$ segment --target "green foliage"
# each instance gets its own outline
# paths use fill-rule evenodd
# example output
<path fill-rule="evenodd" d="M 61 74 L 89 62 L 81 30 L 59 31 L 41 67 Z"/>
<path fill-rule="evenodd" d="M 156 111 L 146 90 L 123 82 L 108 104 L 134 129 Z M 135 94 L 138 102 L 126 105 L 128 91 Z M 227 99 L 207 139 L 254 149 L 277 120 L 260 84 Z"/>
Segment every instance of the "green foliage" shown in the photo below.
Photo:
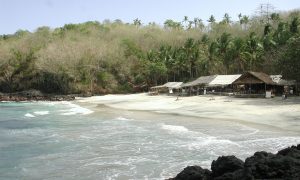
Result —
<path fill-rule="evenodd" d="M 300 58 L 299 60 L 300 54 L 300 37 L 296 37 L 298 38 L 291 38 L 288 42 L 287 47 L 286 47 L 284 52 L 281 56 L 278 62 L 278 71 L 282 72 L 282 73 L 286 78 L 293 79 L 297 80 L 299 83 L 300 79 L 300 70 L 299 72 L 300 66 Z"/>
<path fill-rule="evenodd" d="M 290 27 L 290 32 L 294 34 L 298 33 L 299 19 L 298 17 L 293 17 Z"/>
<path fill-rule="evenodd" d="M 36 58 L 34 52 L 34 50 L 30 49 L 29 52 L 22 52 L 19 50 L 13 49 L 12 51 L 11 49 L 12 57 L 7 62 L 1 65 L 0 70 L 0 80 L 2 85 L 1 87 L 2 91 L 6 92 L 10 92 L 27 89 L 30 88 L 30 82 L 33 77 L 35 74 L 35 62 Z"/>
<path fill-rule="evenodd" d="M 43 72 L 38 72 L 36 75 L 34 83 L 33 82 L 32 88 L 37 89 L 43 92 L 48 93 L 57 93 L 66 94 L 71 93 L 73 89 L 72 90 L 73 79 L 67 74 L 63 72 L 59 73 L 53 73 L 45 71 L 41 71 Z"/>
<path fill-rule="evenodd" d="M 298 73 L 287 73 L 297 66 L 297 61 L 299 46 L 299 21 L 300 13 L 297 11 L 289 13 L 271 13 L 269 23 L 260 22 L 261 17 L 251 17 L 239 14 L 237 22 L 232 21 L 230 15 L 226 13 L 222 21 L 218 22 L 212 14 L 208 19 L 209 23 L 205 26 L 200 18 L 190 18 L 185 16 L 181 22 L 168 19 L 164 22 L 164 28 L 154 23 L 145 26 L 137 17 L 131 24 L 118 20 L 112 21 L 106 20 L 102 23 L 93 21 L 77 24 L 67 24 L 60 28 L 52 29 L 48 27 L 40 27 L 34 32 L 30 32 L 21 30 L 12 35 L 0 35 L 0 91 L 11 92 L 33 88 L 50 93 L 109 93 L 130 92 L 138 90 L 143 90 L 147 87 L 164 83 L 168 81 L 189 81 L 202 75 L 242 73 L 249 70 L 256 71 L 262 71 L 272 74 L 278 74 L 282 71 L 285 76 L 294 79 L 299 79 Z"/>

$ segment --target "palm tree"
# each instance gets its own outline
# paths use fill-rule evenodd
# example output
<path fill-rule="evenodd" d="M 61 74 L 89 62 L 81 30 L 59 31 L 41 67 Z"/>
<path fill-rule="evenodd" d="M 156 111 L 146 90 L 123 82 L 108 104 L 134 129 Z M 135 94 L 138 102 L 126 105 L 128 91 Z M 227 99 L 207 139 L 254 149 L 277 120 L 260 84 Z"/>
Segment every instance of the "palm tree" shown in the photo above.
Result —
<path fill-rule="evenodd" d="M 240 21 L 241 26 L 242 24 L 242 29 L 246 30 L 249 22 L 249 16 L 244 15 L 244 16 L 241 17 L 239 23 Z"/>
<path fill-rule="evenodd" d="M 210 43 L 208 47 L 208 61 L 206 67 L 208 74 L 213 73 L 213 71 L 215 64 L 215 57 L 217 53 L 218 47 L 217 43 L 214 41 Z"/>
<path fill-rule="evenodd" d="M 288 23 L 279 22 L 278 26 L 275 32 L 274 33 L 273 37 L 275 42 L 279 44 L 280 45 L 281 45 L 285 44 L 290 37 L 291 34 L 290 33 L 288 30 Z"/>
<path fill-rule="evenodd" d="M 209 29 L 213 29 L 212 28 L 216 21 L 215 17 L 212 15 L 211 15 L 207 21 L 211 24 L 210 25 Z"/>
<path fill-rule="evenodd" d="M 138 27 L 142 25 L 140 24 L 142 24 L 140 19 L 137 18 L 133 20 L 133 24 Z"/>
<path fill-rule="evenodd" d="M 184 16 L 184 18 L 182 22 L 184 24 L 181 26 L 185 26 L 187 29 L 189 24 L 188 23 L 189 21 L 188 16 Z"/>
<path fill-rule="evenodd" d="M 263 45 L 262 45 L 254 32 L 251 32 L 246 43 L 245 49 L 246 51 L 242 54 L 244 59 L 249 62 L 249 70 L 254 70 L 252 69 L 256 67 L 255 66 L 261 63 L 260 61 L 263 54 L 264 48 L 263 50 Z"/>
<path fill-rule="evenodd" d="M 274 21 L 279 21 L 280 20 L 280 16 L 279 13 L 272 13 L 271 16 L 271 20 Z"/>
<path fill-rule="evenodd" d="M 196 17 L 195 19 L 194 17 L 194 27 L 197 28 L 201 29 L 201 31 L 204 27 L 204 23 L 203 25 L 202 19 Z"/>
<path fill-rule="evenodd" d="M 222 59 L 223 59 L 223 63 L 225 67 L 225 74 L 227 74 L 229 67 L 230 62 L 228 61 L 232 60 L 228 57 L 227 53 L 229 45 L 231 41 L 231 35 L 227 33 L 223 33 L 219 39 L 217 40 L 218 46 L 218 52 Z"/>
<path fill-rule="evenodd" d="M 298 33 L 298 29 L 299 21 L 298 17 L 293 17 L 292 21 L 290 25 L 290 31 L 293 35 L 294 34 Z"/>
<path fill-rule="evenodd" d="M 238 15 L 239 21 L 241 22 L 242 14 L 240 12 Z M 240 23 L 240 24 L 241 24 L 241 23 Z"/>
<path fill-rule="evenodd" d="M 215 23 L 216 21 L 215 17 L 212 15 L 211 15 L 207 21 L 211 24 Z"/>
<path fill-rule="evenodd" d="M 168 19 L 164 22 L 164 26 L 165 28 L 178 29 L 178 30 L 182 28 L 182 24 L 180 22 L 176 22 L 170 19 Z"/>
<path fill-rule="evenodd" d="M 230 24 L 231 22 L 230 18 L 231 20 L 231 18 L 228 13 L 225 13 L 223 19 L 222 23 L 223 22 L 226 24 Z"/>
<path fill-rule="evenodd" d="M 235 68 L 236 68 L 235 72 L 238 71 L 236 72 L 240 73 L 245 71 L 244 63 L 242 57 L 241 58 L 245 45 L 245 43 L 242 38 L 237 38 L 233 39 L 231 44 L 230 44 L 228 52 L 230 57 L 236 66 Z"/>
<path fill-rule="evenodd" d="M 188 25 L 187 29 L 191 29 L 194 22 L 195 21 L 188 21 Z"/>

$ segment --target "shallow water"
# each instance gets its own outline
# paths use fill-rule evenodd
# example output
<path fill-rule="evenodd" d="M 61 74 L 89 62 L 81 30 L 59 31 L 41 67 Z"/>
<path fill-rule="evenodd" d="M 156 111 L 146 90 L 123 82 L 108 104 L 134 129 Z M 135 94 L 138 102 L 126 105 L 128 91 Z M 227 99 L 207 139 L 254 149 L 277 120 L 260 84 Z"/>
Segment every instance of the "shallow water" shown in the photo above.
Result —
<path fill-rule="evenodd" d="M 138 111 L 129 111 L 110 108 L 102 106 L 90 110 L 71 103 L 50 103 L 45 102 L 25 103 L 14 103 L 6 102 L 0 104 L 0 179 L 125 179 L 162 179 L 175 176 L 179 172 L 187 165 L 200 165 L 209 169 L 211 161 L 222 155 L 234 155 L 243 159 L 257 151 L 263 150 L 273 152 L 290 145 L 300 143 L 300 133 L 280 129 L 270 126 L 255 124 L 243 124 L 239 122 L 205 118 L 186 117 L 177 115 Z"/>

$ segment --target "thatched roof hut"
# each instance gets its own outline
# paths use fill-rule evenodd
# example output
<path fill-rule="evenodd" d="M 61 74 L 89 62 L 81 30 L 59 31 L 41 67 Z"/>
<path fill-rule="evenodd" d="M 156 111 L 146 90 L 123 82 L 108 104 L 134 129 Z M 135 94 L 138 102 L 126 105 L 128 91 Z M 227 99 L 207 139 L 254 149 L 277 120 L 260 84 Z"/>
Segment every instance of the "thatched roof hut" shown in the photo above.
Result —
<path fill-rule="evenodd" d="M 270 98 L 272 95 L 272 90 L 276 85 L 276 84 L 269 75 L 266 74 L 261 72 L 256 72 L 248 71 L 250 72 L 246 72 L 233 82 L 232 84 L 235 85 L 236 91 L 237 89 L 235 96 L 240 97 L 266 97 Z"/>
<path fill-rule="evenodd" d="M 231 84 L 235 84 L 238 85 L 245 84 L 259 84 L 274 85 L 276 84 L 269 75 L 266 74 L 261 72 L 256 72 L 248 71 L 250 72 L 246 72 L 243 74 Z"/>
<path fill-rule="evenodd" d="M 211 81 L 208 85 L 210 87 L 225 86 L 231 85 L 233 82 L 241 76 L 241 74 L 237 74 L 235 75 L 217 75 L 216 78 Z"/>
<path fill-rule="evenodd" d="M 184 84 L 180 86 L 184 88 L 186 87 L 201 86 L 205 86 L 207 85 L 217 77 L 217 75 L 212 75 L 210 76 L 202 76 L 195 80 L 190 82 L 184 83 L 186 84 Z"/>

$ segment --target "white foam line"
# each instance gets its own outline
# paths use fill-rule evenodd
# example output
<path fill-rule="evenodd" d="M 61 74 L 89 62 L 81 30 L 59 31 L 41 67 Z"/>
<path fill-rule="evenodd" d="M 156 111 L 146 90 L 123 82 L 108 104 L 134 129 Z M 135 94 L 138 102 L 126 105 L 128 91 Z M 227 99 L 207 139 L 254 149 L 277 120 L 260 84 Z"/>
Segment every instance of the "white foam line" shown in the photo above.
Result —
<path fill-rule="evenodd" d="M 134 119 L 129 119 L 121 116 L 115 119 L 123 121 L 130 121 Z"/>
<path fill-rule="evenodd" d="M 167 130 L 173 132 L 189 132 L 189 131 L 186 127 L 182 126 L 171 125 L 167 125 L 163 124 L 161 128 L 165 130 Z"/>
<path fill-rule="evenodd" d="M 35 117 L 35 116 L 29 113 L 27 113 L 23 116 L 27 117 L 31 117 L 29 118 Z"/>
<path fill-rule="evenodd" d="M 63 103 L 71 107 L 70 109 L 66 110 L 61 110 L 61 111 L 65 112 L 60 114 L 62 115 L 77 115 L 75 114 L 87 115 L 93 113 L 93 111 L 89 109 L 81 107 L 81 106 L 74 104 L 73 104 L 69 102 L 67 102 Z"/>
<path fill-rule="evenodd" d="M 39 115 L 45 115 L 49 114 L 49 111 L 37 111 L 35 112 L 34 113 L 34 114 Z"/>

